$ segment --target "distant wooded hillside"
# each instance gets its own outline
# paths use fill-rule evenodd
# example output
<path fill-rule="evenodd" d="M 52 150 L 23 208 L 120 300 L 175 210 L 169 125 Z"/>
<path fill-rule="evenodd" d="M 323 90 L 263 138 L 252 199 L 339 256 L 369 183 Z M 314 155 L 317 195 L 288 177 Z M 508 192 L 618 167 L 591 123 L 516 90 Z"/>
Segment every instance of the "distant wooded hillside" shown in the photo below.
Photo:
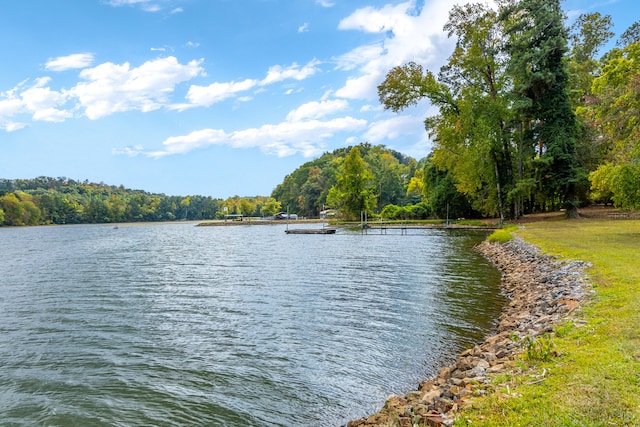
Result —
<path fill-rule="evenodd" d="M 456 190 L 455 182 L 449 173 L 438 170 L 429 157 L 419 161 L 382 145 L 373 146 L 367 143 L 363 143 L 356 146 L 341 148 L 302 165 L 285 178 L 283 182 L 276 187 L 271 196 L 279 202 L 283 208 L 307 217 L 317 217 L 323 209 L 336 208 L 348 216 L 349 212 L 341 201 L 347 199 L 350 193 L 355 198 L 362 197 L 370 199 L 370 206 L 363 199 L 361 209 L 372 215 L 381 214 L 387 218 L 420 219 L 432 217 L 445 217 L 448 204 L 452 215 L 458 217 L 478 216 L 464 196 Z M 363 160 L 363 170 L 350 177 L 345 167 L 345 161 L 355 148 L 358 152 L 357 156 Z M 342 178 L 345 188 L 339 189 Z M 360 214 L 357 208 L 352 214 Z M 334 197 L 330 197 L 333 188 Z"/>
<path fill-rule="evenodd" d="M 147 192 L 85 181 L 81 182 L 66 178 L 39 177 L 34 179 L 0 179 L 0 224 L 11 225 L 63 224 L 187 220 L 214 219 L 222 205 L 222 200 L 199 196 L 167 196 L 163 194 L 152 194 Z"/>

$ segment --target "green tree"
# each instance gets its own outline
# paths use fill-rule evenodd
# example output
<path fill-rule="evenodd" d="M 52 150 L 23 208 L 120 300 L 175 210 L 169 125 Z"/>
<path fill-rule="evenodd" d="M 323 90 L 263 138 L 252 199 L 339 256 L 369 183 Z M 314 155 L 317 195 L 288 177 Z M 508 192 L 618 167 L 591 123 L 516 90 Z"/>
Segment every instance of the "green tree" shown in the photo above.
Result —
<path fill-rule="evenodd" d="M 598 135 L 586 120 L 586 116 L 580 115 L 580 111 L 586 106 L 598 102 L 592 91 L 593 80 L 599 75 L 603 63 L 598 57 L 600 49 L 613 37 L 611 17 L 596 12 L 579 16 L 570 28 L 569 39 L 571 48 L 567 64 L 567 68 L 569 75 L 569 95 L 573 108 L 577 112 L 579 124 L 576 145 L 576 157 L 579 165 L 586 173 L 594 171 L 603 160 L 606 150 L 605 140 Z M 589 196 L 589 187 L 585 181 L 579 188 L 579 198 L 586 201 Z"/>
<path fill-rule="evenodd" d="M 509 40 L 506 51 L 509 56 L 509 71 L 513 80 L 514 109 L 528 131 L 528 141 L 538 146 L 538 154 L 535 164 L 540 190 L 549 209 L 554 209 L 558 204 L 564 206 L 568 217 L 577 217 L 577 186 L 585 176 L 580 174 L 575 152 L 578 127 L 568 94 L 569 81 L 565 59 L 567 51 L 567 33 L 563 24 L 563 16 L 559 0 L 511 0 L 506 2 L 501 14 Z"/>
<path fill-rule="evenodd" d="M 362 212 L 371 213 L 376 204 L 376 196 L 373 190 L 373 175 L 367 167 L 365 162 L 361 156 L 360 150 L 357 146 L 352 148 L 346 157 L 342 166 L 341 171 L 338 176 L 336 185 L 329 190 L 328 202 L 331 206 L 339 209 L 347 219 L 357 219 Z"/>
<path fill-rule="evenodd" d="M 183 219 L 188 219 L 189 215 L 189 211 L 191 203 L 191 197 L 189 196 L 185 196 L 180 203 L 180 206 L 184 213 Z"/>
<path fill-rule="evenodd" d="M 40 220 L 41 214 L 40 210 L 35 204 L 31 195 L 27 193 L 21 191 L 17 193 L 21 202 L 23 210 L 22 222 L 26 225 L 38 225 Z"/>
<path fill-rule="evenodd" d="M 420 200 L 424 200 L 426 196 L 425 191 L 424 168 L 418 168 L 415 173 L 410 179 L 407 189 L 407 197 L 413 197 Z"/>
<path fill-rule="evenodd" d="M 227 198 L 223 203 L 223 205 L 226 209 L 227 214 L 241 214 L 240 205 L 240 197 L 236 195 L 235 196 Z"/>
<path fill-rule="evenodd" d="M 614 35 L 611 29 L 613 25 L 610 15 L 602 16 L 599 12 L 587 14 L 581 14 L 570 28 L 569 40 L 571 45 L 570 55 L 568 59 L 568 71 L 571 78 L 569 86 L 570 95 L 574 106 L 580 105 L 580 101 L 591 95 L 591 85 L 600 67 L 600 62 L 596 57 L 599 51 Z"/>
<path fill-rule="evenodd" d="M 345 147 L 324 154 L 319 158 L 304 164 L 285 177 L 282 183 L 275 188 L 271 195 L 284 206 L 289 207 L 299 214 L 310 217 L 317 216 L 322 207 L 328 204 L 327 197 L 330 189 L 335 186 L 339 172 L 345 158 L 353 147 Z M 406 188 L 411 177 L 416 169 L 417 161 L 396 151 L 389 149 L 382 145 L 372 146 L 366 142 L 358 145 L 362 157 L 374 176 L 374 191 L 379 195 L 378 204 L 379 209 L 386 203 L 403 204 L 406 200 Z"/>
<path fill-rule="evenodd" d="M 273 216 L 277 213 L 281 211 L 281 204 L 272 197 L 270 197 L 265 203 L 262 207 L 261 212 L 262 216 Z"/>
<path fill-rule="evenodd" d="M 15 193 L 9 193 L 0 198 L 0 207 L 4 212 L 4 224 L 16 226 L 25 225 L 23 218 L 25 212 L 21 202 Z"/>
<path fill-rule="evenodd" d="M 457 190 L 457 183 L 452 173 L 441 169 L 433 162 L 431 157 L 428 157 L 423 169 L 424 191 L 426 204 L 433 215 L 439 218 L 447 218 L 474 217 L 478 214 L 474 210 L 464 194 Z"/>
<path fill-rule="evenodd" d="M 246 217 L 252 216 L 253 214 L 256 210 L 256 205 L 247 199 L 245 198 L 241 198 L 239 202 L 239 209 L 241 214 Z"/>
<path fill-rule="evenodd" d="M 321 210 L 322 194 L 325 189 L 326 183 L 326 178 L 319 166 L 313 166 L 308 169 L 307 177 L 304 183 L 300 188 L 300 193 L 298 197 L 298 205 L 301 209 L 301 213 L 307 216 L 311 216 L 316 215 Z"/>
<path fill-rule="evenodd" d="M 625 47 L 635 43 L 640 42 L 640 21 L 636 21 L 622 33 L 617 43 L 618 46 Z"/>
<path fill-rule="evenodd" d="M 105 206 L 106 204 L 108 212 L 107 214 L 112 222 L 120 222 L 124 221 L 124 217 L 126 209 L 126 204 L 122 197 L 118 194 L 111 194 L 108 200 L 105 201 Z"/>
<path fill-rule="evenodd" d="M 387 149 L 383 146 L 377 146 L 371 148 L 364 159 L 373 175 L 375 192 L 377 195 L 377 208 L 381 209 L 388 204 L 401 202 L 405 197 L 406 190 L 403 177 L 408 175 L 409 171 L 409 166 L 403 164 Z"/>
<path fill-rule="evenodd" d="M 505 196 L 513 186 L 512 149 L 506 127 L 510 114 L 508 100 L 505 96 L 505 65 L 501 49 L 503 38 L 496 11 L 479 4 L 452 7 L 445 29 L 450 37 L 457 37 L 457 43 L 447 65 L 443 67 L 437 77 L 430 71 L 424 73 L 421 66 L 412 62 L 392 69 L 378 89 L 380 101 L 388 109 L 398 111 L 415 104 L 420 98 L 427 97 L 439 111 L 438 115 L 425 119 L 425 126 L 435 140 L 433 162 L 443 169 L 451 172 L 455 178 L 458 190 L 473 199 L 478 208 L 486 214 L 504 217 L 505 211 L 504 202 Z"/>
<path fill-rule="evenodd" d="M 640 114 L 640 41 L 629 45 L 622 49 L 615 49 L 607 55 L 607 60 L 602 70 L 602 75 L 594 80 L 592 90 L 598 101 L 586 107 L 580 111 L 594 127 L 597 134 L 606 144 L 608 150 L 605 161 L 590 177 L 593 188 L 601 198 L 610 195 L 616 206 L 625 209 L 640 209 L 640 122 L 638 118 Z"/>

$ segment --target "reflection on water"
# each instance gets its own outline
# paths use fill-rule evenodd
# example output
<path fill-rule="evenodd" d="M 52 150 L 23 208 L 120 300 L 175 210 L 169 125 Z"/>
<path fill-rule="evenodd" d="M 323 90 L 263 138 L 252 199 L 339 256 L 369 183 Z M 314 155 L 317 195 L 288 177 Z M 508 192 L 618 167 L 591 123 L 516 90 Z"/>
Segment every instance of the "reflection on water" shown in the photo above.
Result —
<path fill-rule="evenodd" d="M 0 418 L 10 425 L 97 426 L 161 425 L 282 426 L 337 425 L 379 409 L 388 394 L 407 392 L 453 357 L 455 352 L 480 340 L 492 326 L 504 303 L 498 288 L 499 274 L 471 248 L 485 236 L 477 233 L 428 230 L 410 235 L 381 235 L 340 232 L 334 235 L 285 235 L 283 226 L 195 227 L 191 224 L 121 226 L 117 229 L 98 225 L 0 229 Z"/>

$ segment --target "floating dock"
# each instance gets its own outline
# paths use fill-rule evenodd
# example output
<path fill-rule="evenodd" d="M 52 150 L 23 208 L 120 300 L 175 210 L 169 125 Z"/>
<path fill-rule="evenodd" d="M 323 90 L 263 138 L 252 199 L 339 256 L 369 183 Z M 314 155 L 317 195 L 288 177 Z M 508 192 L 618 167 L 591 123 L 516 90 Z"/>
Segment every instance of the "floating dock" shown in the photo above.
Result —
<path fill-rule="evenodd" d="M 311 229 L 289 229 L 285 230 L 285 233 L 290 234 L 333 234 L 337 233 L 335 228 L 331 228 L 313 229 L 309 228 Z"/>

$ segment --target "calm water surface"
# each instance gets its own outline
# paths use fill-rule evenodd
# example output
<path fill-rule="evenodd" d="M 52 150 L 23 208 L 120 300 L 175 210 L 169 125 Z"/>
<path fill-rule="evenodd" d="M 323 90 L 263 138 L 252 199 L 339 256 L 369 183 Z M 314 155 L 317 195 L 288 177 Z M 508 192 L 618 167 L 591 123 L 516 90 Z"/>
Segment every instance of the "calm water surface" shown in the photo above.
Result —
<path fill-rule="evenodd" d="M 406 392 L 451 360 L 455 353 L 481 339 L 490 330 L 504 303 L 498 288 L 499 274 L 471 249 L 484 234 L 440 230 L 420 231 L 412 235 L 341 232 L 335 235 L 285 235 L 283 226 L 195 227 L 191 224 L 119 226 L 97 225 L 20 228 L 0 228 L 0 424 L 20 426 L 164 426 L 187 425 L 218 426 L 335 426 L 378 410 L 389 394 Z"/>

